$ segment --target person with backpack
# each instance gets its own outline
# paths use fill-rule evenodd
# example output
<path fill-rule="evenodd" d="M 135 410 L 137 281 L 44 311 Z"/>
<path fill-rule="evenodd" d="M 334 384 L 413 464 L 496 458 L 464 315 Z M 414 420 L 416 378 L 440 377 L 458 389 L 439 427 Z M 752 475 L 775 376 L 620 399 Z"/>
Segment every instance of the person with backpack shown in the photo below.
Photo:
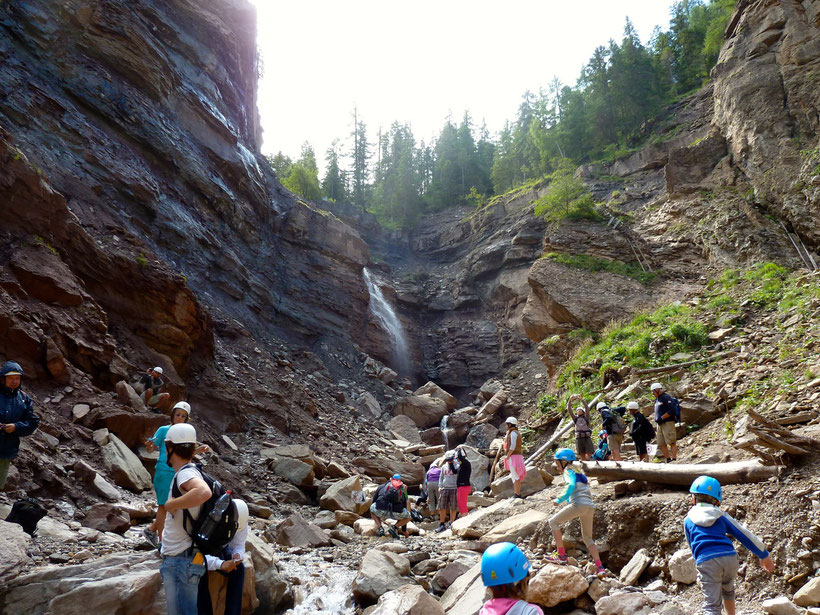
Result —
<path fill-rule="evenodd" d="M 407 489 L 403 482 L 400 474 L 394 474 L 390 480 L 379 487 L 373 495 L 370 511 L 371 516 L 376 522 L 378 526 L 378 536 L 384 536 L 385 532 L 382 519 L 389 518 L 396 520 L 395 527 L 388 527 L 388 532 L 395 538 L 399 537 L 398 530 L 403 528 L 403 537 L 408 538 L 410 533 L 405 527 L 411 518 L 411 511 L 412 507 L 408 496 Z"/>
<path fill-rule="evenodd" d="M 580 394 L 574 394 L 568 398 L 566 406 L 566 413 L 575 426 L 576 451 L 581 460 L 589 460 L 594 452 L 594 448 L 591 436 L 592 432 L 590 410 L 587 403 Z M 572 403 L 577 400 L 581 401 L 582 405 L 577 407 L 575 415 L 571 409 Z"/>
<path fill-rule="evenodd" d="M 460 515 L 464 515 L 468 514 L 468 498 L 472 489 L 471 484 L 471 465 L 467 458 L 466 452 L 462 447 L 458 447 L 456 456 L 458 461 L 457 486 L 457 499 L 458 511 Z"/>
<path fill-rule="evenodd" d="M 200 550 L 194 546 L 194 540 L 185 523 L 186 518 L 198 519 L 203 505 L 211 499 L 212 491 L 199 469 L 191 461 L 197 446 L 196 431 L 189 423 L 170 425 L 165 437 L 166 457 L 174 472 L 169 496 L 165 503 L 167 517 L 162 535 L 160 572 L 165 590 L 168 615 L 196 615 L 199 581 L 206 571 L 204 556 Z"/>
<path fill-rule="evenodd" d="M 607 434 L 607 442 L 614 461 L 619 461 L 622 459 L 621 454 L 621 450 L 625 428 L 622 418 L 626 412 L 626 407 L 609 408 L 606 402 L 600 401 L 595 408 L 600 412 L 603 427 Z"/>
<path fill-rule="evenodd" d="M 593 459 L 597 461 L 604 461 L 610 458 L 611 454 L 607 441 L 607 432 L 604 430 L 600 430 L 598 435 L 599 439 L 597 448 L 593 454 Z"/>
<path fill-rule="evenodd" d="M 661 383 L 656 382 L 651 384 L 651 392 L 655 398 L 654 409 L 654 419 L 658 426 L 657 432 L 658 448 L 664 456 L 667 463 L 676 461 L 678 453 L 676 424 L 679 420 L 679 405 L 676 399 L 665 392 Z"/>
<path fill-rule="evenodd" d="M 231 500 L 235 510 L 236 524 L 237 528 L 235 534 L 219 555 L 205 555 L 207 572 L 218 572 L 226 576 L 225 603 L 224 615 L 242 615 L 242 601 L 244 586 L 245 570 L 243 562 L 248 534 L 248 526 L 249 512 L 247 504 L 241 499 L 235 498 Z M 197 601 L 198 615 L 213 615 L 214 611 L 209 586 L 209 576 L 206 572 L 200 581 Z"/>
<path fill-rule="evenodd" d="M 627 408 L 633 419 L 630 426 L 630 435 L 634 443 L 640 461 L 649 461 L 647 447 L 647 443 L 655 438 L 655 431 L 648 419 L 639 411 L 639 403 L 632 401 L 627 404 Z"/>
<path fill-rule="evenodd" d="M 457 511 L 457 479 L 459 467 L 456 458 L 454 449 L 446 452 L 442 465 L 441 470 L 439 493 L 440 501 L 439 505 L 440 507 L 439 525 L 435 531 L 440 532 L 444 531 L 448 526 L 445 522 L 449 510 L 449 523 L 452 524 L 456 517 Z"/>
<path fill-rule="evenodd" d="M 530 563 L 520 548 L 510 542 L 501 542 L 489 546 L 484 552 L 481 559 L 481 574 L 484 585 L 490 590 L 492 598 L 483 605 L 478 615 L 543 615 L 543 611 L 539 606 L 529 603 L 525 600 L 530 572 Z"/>
<path fill-rule="evenodd" d="M 17 362 L 7 361 L 0 369 L 0 491 L 5 489 L 9 471 L 13 460 L 18 456 L 21 437 L 29 436 L 37 429 L 40 419 L 33 412 L 33 399 L 21 390 L 21 384 L 24 373 L 22 368 Z"/>

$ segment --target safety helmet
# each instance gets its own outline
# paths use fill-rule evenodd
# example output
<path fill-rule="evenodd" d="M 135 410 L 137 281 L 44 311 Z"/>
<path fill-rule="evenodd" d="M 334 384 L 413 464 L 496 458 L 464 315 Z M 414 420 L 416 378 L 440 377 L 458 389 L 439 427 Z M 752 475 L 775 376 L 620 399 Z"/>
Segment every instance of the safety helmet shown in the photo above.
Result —
<path fill-rule="evenodd" d="M 397 473 L 392 476 L 392 479 L 399 480 L 403 479 L 399 473 Z"/>
<path fill-rule="evenodd" d="M 575 461 L 576 457 L 575 452 L 568 448 L 561 448 L 556 451 L 554 458 L 555 460 L 566 461 Z"/>
<path fill-rule="evenodd" d="M 512 425 L 516 425 L 519 423 L 518 422 L 517 418 L 510 416 L 512 417 L 508 417 L 505 422 Z"/>
<path fill-rule="evenodd" d="M 597 403 L 596 408 L 598 410 L 600 410 L 608 407 L 607 403 L 603 401 L 601 401 Z"/>
<path fill-rule="evenodd" d="M 196 444 L 196 430 L 190 423 L 180 423 L 170 426 L 166 434 L 165 441 L 174 444 Z"/>
<path fill-rule="evenodd" d="M 639 409 L 639 405 L 636 401 L 632 401 L 627 404 L 627 409 L 630 410 L 637 410 Z"/>
<path fill-rule="evenodd" d="M 176 410 L 180 409 L 186 412 L 190 419 L 191 413 L 191 407 L 189 403 L 184 401 L 179 401 L 172 409 L 172 416 Z"/>
<path fill-rule="evenodd" d="M 154 372 L 156 372 L 161 375 L 163 374 L 163 368 L 158 366 L 159 367 L 155 367 L 151 370 Z"/>
<path fill-rule="evenodd" d="M 698 477 L 694 480 L 690 488 L 690 493 L 697 494 L 707 495 L 712 497 L 719 501 L 722 501 L 722 491 L 719 481 L 709 476 L 703 476 Z"/>
<path fill-rule="evenodd" d="M 650 387 L 651 391 L 659 390 L 663 390 L 663 387 L 661 383 L 657 382 L 653 383 L 652 383 Z"/>
<path fill-rule="evenodd" d="M 598 436 L 602 438 L 606 438 L 607 434 L 606 430 L 601 430 L 598 432 Z"/>
<path fill-rule="evenodd" d="M 451 459 L 455 458 L 455 450 L 447 450 L 444 456 L 445 460 Z"/>
<path fill-rule="evenodd" d="M 514 544 L 510 542 L 500 542 L 492 545 L 485 550 L 481 559 L 481 568 L 482 580 L 485 586 L 489 587 L 516 583 L 526 578 L 529 573 L 530 563 L 521 550 Z"/>
<path fill-rule="evenodd" d="M 232 501 L 237 512 L 237 532 L 243 529 L 247 526 L 249 517 L 249 510 L 246 502 L 240 499 L 233 498 Z"/>

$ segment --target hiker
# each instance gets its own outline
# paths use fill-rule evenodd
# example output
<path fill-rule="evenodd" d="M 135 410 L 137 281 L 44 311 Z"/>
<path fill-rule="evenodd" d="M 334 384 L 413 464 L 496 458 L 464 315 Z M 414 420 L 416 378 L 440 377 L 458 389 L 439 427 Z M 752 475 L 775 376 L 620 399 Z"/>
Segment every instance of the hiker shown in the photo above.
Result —
<path fill-rule="evenodd" d="M 441 468 L 441 472 L 439 486 L 439 506 L 440 510 L 439 517 L 440 522 L 435 531 L 441 532 L 448 528 L 446 521 L 448 510 L 450 525 L 455 520 L 457 511 L 457 485 L 458 467 L 454 449 L 446 452 Z"/>
<path fill-rule="evenodd" d="M 458 511 L 461 516 L 468 514 L 468 497 L 471 492 L 471 465 L 467 458 L 466 451 L 461 447 L 459 447 L 456 454 L 458 462 L 457 485 L 457 499 Z"/>
<path fill-rule="evenodd" d="M 560 526 L 575 518 L 580 519 L 582 538 L 590 555 L 593 559 L 599 576 L 607 573 L 601 561 L 599 552 L 593 538 L 593 519 L 596 506 L 593 501 L 587 477 L 574 469 L 572 465 L 576 458 L 575 452 L 568 448 L 561 448 L 556 451 L 554 459 L 556 468 L 562 473 L 566 488 L 564 493 L 554 501 L 555 506 L 567 500 L 570 504 L 554 514 L 548 521 L 556 543 L 557 553 L 550 559 L 559 563 L 567 563 L 567 558 Z"/>
<path fill-rule="evenodd" d="M 160 367 L 155 367 L 147 370 L 145 374 L 141 376 L 139 383 L 142 387 L 141 399 L 149 409 L 159 412 L 169 399 L 170 394 L 161 392 L 165 385 L 161 377 L 164 370 Z"/>
<path fill-rule="evenodd" d="M 406 526 L 411 517 L 411 506 L 406 487 L 403 483 L 401 474 L 394 474 L 390 480 L 379 487 L 373 495 L 370 511 L 371 516 L 378 525 L 378 537 L 385 536 L 382 518 L 390 518 L 395 520 L 395 528 L 388 526 L 388 531 L 393 537 L 399 538 L 398 529 L 404 528 L 403 535 L 406 539 L 410 536 Z"/>
<path fill-rule="evenodd" d="M 510 542 L 501 542 L 489 546 L 484 552 L 481 559 L 481 569 L 482 581 L 492 594 L 492 598 L 484 604 L 478 615 L 543 615 L 543 611 L 539 606 L 526 602 L 525 597 L 527 589 L 530 571 L 530 563 L 521 550 L 514 544 Z"/>
<path fill-rule="evenodd" d="M 674 401 L 670 395 L 663 390 L 663 386 L 660 383 L 656 382 L 651 384 L 651 391 L 655 398 L 654 409 L 654 417 L 655 421 L 658 425 L 657 434 L 658 448 L 664 456 L 667 463 L 677 460 L 678 449 L 677 442 L 676 414 Z"/>
<path fill-rule="evenodd" d="M 685 535 L 695 561 L 699 580 L 704 596 L 703 615 L 721 615 L 721 601 L 728 615 L 735 615 L 735 599 L 734 584 L 739 565 L 737 553 L 729 536 L 735 538 L 760 559 L 761 566 L 769 573 L 774 572 L 774 565 L 765 546 L 760 539 L 718 507 L 722 499 L 722 492 L 720 482 L 710 476 L 700 476 L 693 481 L 690 490 L 693 505 L 684 521 Z"/>
<path fill-rule="evenodd" d="M 607 434 L 607 443 L 614 461 L 619 461 L 622 459 L 621 454 L 621 449 L 625 430 L 625 426 L 622 418 L 626 411 L 626 407 L 609 408 L 606 402 L 600 401 L 596 407 L 601 416 L 603 427 Z"/>
<path fill-rule="evenodd" d="M 159 427 L 153 436 L 144 442 L 148 453 L 158 450 L 159 454 L 155 467 L 153 482 L 157 503 L 157 512 L 154 522 L 143 531 L 143 535 L 153 547 L 157 547 L 164 528 L 166 513 L 164 505 L 169 495 L 170 487 L 175 471 L 168 465 L 164 443 L 168 431 L 172 425 L 190 422 L 191 406 L 186 402 L 182 401 L 177 403 L 172 410 L 169 425 Z M 193 454 L 200 454 L 209 450 L 208 445 L 198 445 Z"/>
<path fill-rule="evenodd" d="M 439 508 L 439 483 L 441 471 L 438 465 L 438 459 L 431 464 L 425 477 L 426 485 L 428 510 L 429 509 L 431 515 L 435 516 L 438 512 Z"/>
<path fill-rule="evenodd" d="M 31 435 L 36 429 L 40 420 L 33 412 L 33 399 L 21 390 L 21 383 L 23 375 L 23 369 L 17 362 L 7 361 L 0 369 L 0 422 L 0 468 L 0 490 L 5 490 L 8 475 L 12 461 L 18 456 L 20 442 L 20 438 Z"/>
<path fill-rule="evenodd" d="M 248 533 L 248 524 L 249 512 L 247 504 L 243 500 L 232 498 L 232 502 L 236 509 L 237 521 L 237 529 L 235 534 L 223 550 L 219 557 L 209 555 L 205 555 L 207 571 L 219 571 L 227 577 L 227 583 L 225 591 L 225 604 L 224 615 L 241 615 L 245 573 L 243 561 Z M 207 572 L 200 581 L 198 589 L 198 597 L 197 601 L 198 615 L 213 615 L 214 611 L 209 588 L 208 576 Z"/>
<path fill-rule="evenodd" d="M 172 482 L 171 493 L 175 484 L 181 495 L 177 497 L 169 496 L 165 503 L 167 518 L 163 529 L 160 552 L 162 556 L 160 571 L 165 589 L 168 615 L 195 615 L 197 611 L 197 598 L 199 581 L 206 571 L 204 556 L 194 547 L 192 538 L 184 526 L 184 510 L 194 519 L 198 517 L 201 505 L 208 501 L 212 493 L 197 467 L 191 463 L 197 445 L 195 428 L 187 422 L 170 426 L 165 437 L 166 457 L 175 474 Z"/>
<path fill-rule="evenodd" d="M 607 432 L 604 430 L 600 430 L 598 434 L 598 445 L 593 455 L 593 459 L 597 461 L 606 461 L 612 454 L 607 442 Z"/>
<path fill-rule="evenodd" d="M 594 451 L 594 448 L 591 436 L 591 419 L 589 406 L 580 394 L 574 394 L 569 397 L 566 406 L 566 413 L 575 426 L 576 451 L 581 460 L 589 460 Z M 575 415 L 572 413 L 571 406 L 574 400 L 580 400 L 582 405 L 577 407 Z"/>
<path fill-rule="evenodd" d="M 630 413 L 633 419 L 630 428 L 630 435 L 634 443 L 640 461 L 649 462 L 649 457 L 646 444 L 655 437 L 655 431 L 648 419 L 639 411 L 639 403 L 632 401 L 627 404 L 627 409 Z"/>
<path fill-rule="evenodd" d="M 506 422 L 507 431 L 504 442 L 504 448 L 505 452 L 504 465 L 505 469 L 509 471 L 513 482 L 514 498 L 519 498 L 523 499 L 521 492 L 522 483 L 527 473 L 524 460 L 522 453 L 522 439 L 518 427 L 518 420 L 514 417 L 507 417 Z"/>

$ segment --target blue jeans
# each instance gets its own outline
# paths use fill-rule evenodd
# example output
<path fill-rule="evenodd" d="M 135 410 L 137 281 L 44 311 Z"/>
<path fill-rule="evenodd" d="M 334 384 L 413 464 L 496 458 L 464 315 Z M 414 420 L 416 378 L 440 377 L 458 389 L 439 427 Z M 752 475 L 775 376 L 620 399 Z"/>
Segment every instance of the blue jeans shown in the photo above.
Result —
<path fill-rule="evenodd" d="M 160 567 L 160 571 L 165 589 L 167 609 L 167 615 L 197 615 L 197 596 L 199 581 L 206 571 L 205 564 L 193 564 L 193 555 L 179 555 L 175 556 L 165 556 Z"/>

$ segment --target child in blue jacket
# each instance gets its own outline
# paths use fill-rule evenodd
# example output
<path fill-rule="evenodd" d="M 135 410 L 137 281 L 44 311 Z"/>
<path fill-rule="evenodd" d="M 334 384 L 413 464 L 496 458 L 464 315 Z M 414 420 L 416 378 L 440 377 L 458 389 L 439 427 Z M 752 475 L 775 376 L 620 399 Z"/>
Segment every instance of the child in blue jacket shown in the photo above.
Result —
<path fill-rule="evenodd" d="M 721 615 L 721 599 L 728 615 L 735 615 L 735 600 L 734 583 L 738 568 L 738 555 L 729 536 L 735 538 L 760 559 L 762 567 L 769 573 L 774 572 L 774 565 L 762 541 L 729 515 L 718 508 L 722 496 L 720 483 L 710 476 L 699 476 L 690 487 L 693 505 L 684 521 L 684 531 L 695 561 L 704 598 L 703 615 Z"/>

